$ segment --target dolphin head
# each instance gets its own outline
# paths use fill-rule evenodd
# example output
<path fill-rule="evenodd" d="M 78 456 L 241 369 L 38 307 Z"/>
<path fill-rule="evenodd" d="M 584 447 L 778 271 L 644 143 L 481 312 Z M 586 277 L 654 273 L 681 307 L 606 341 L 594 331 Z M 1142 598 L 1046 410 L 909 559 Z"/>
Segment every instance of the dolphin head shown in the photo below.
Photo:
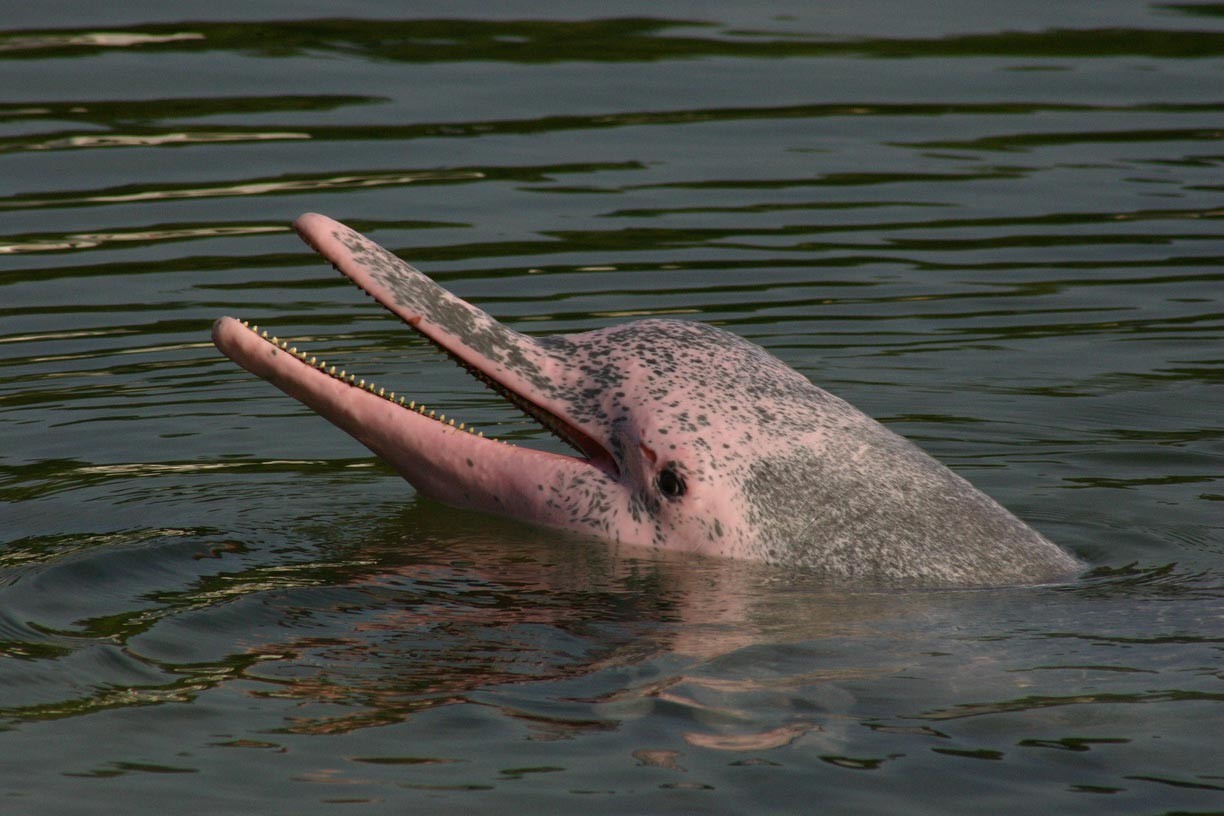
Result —
<path fill-rule="evenodd" d="M 304 403 L 369 447 L 425 495 L 458 507 L 492 512 L 613 542 L 742 558 L 840 575 L 951 584 L 990 584 L 1050 580 L 1074 573 L 1079 563 L 910 443 L 816 385 L 763 349 L 718 328 L 695 322 L 648 319 L 579 334 L 533 337 L 512 330 L 363 236 L 324 216 L 308 213 L 294 223 L 303 239 L 364 291 L 495 391 L 571 446 L 573 457 L 521 447 L 484 437 L 352 375 L 229 317 L 214 323 L 213 342 L 231 359 Z"/>

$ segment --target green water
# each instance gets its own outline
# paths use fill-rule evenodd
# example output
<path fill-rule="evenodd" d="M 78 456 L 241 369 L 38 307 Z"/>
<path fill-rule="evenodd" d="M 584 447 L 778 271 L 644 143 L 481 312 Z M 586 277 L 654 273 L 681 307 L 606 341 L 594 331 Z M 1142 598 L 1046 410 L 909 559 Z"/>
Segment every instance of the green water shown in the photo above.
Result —
<path fill-rule="evenodd" d="M 417 12 L 378 2 L 254 6 L 223 1 L 183 11 L 165 3 L 23 5 L 0 16 L 0 806 L 4 813 L 658 812 L 1207 813 L 1224 810 L 1221 645 L 1224 641 L 1224 229 L 1224 11 L 1219 4 L 726 4 L 422 5 Z M 427 502 L 342 433 L 220 356 L 207 339 L 215 316 L 239 315 L 503 438 L 557 450 L 559 444 L 442 359 L 320 262 L 287 225 L 302 211 L 321 211 L 364 231 L 520 331 L 578 332 L 652 314 L 707 321 L 740 333 L 921 445 L 1087 563 L 1091 572 L 1070 586 L 965 592 L 875 592 L 738 564 L 628 554 Z"/>

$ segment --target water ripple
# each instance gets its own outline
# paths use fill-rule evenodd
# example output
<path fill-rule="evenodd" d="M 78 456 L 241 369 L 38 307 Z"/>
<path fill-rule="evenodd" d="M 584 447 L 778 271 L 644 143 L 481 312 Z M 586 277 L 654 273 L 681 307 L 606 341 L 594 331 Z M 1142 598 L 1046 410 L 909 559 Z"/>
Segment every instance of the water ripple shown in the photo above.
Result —
<path fill-rule="evenodd" d="M 197 23 L 74 3 L 16 8 L 0 38 L 8 92 L 0 120 L 0 737 L 7 740 L 0 792 L 19 811 L 102 813 L 115 808 L 237 810 L 488 810 L 634 812 L 702 809 L 945 813 L 951 801 L 1006 811 L 1213 812 L 1218 794 L 1224 447 L 1217 389 L 1224 375 L 1220 182 L 1219 10 L 1209 5 L 971 5 L 895 12 L 879 4 L 764 12 L 750 4 L 689 4 L 666 20 L 612 5 L 553 21 L 518 3 L 485 17 L 370 19 L 343 2 L 325 19 L 260 19 L 224 0 Z M 577 333 L 651 315 L 708 321 L 740 333 L 913 439 L 1093 566 L 1069 585 L 960 592 L 841 586 L 739 564 L 608 548 L 429 503 L 336 429 L 214 353 L 207 327 L 220 314 L 239 314 L 520 444 L 555 444 L 352 289 L 291 234 L 290 220 L 304 210 L 330 213 L 364 231 L 521 332 Z"/>

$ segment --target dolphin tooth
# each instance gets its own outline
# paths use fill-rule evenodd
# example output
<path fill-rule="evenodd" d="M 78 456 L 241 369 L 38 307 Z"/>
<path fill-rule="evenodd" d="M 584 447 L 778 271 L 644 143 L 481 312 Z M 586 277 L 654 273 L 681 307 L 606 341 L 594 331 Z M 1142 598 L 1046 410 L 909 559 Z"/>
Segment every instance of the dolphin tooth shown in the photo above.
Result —
<path fill-rule="evenodd" d="M 265 339 L 269 338 L 266 330 L 261 333 L 261 337 Z"/>

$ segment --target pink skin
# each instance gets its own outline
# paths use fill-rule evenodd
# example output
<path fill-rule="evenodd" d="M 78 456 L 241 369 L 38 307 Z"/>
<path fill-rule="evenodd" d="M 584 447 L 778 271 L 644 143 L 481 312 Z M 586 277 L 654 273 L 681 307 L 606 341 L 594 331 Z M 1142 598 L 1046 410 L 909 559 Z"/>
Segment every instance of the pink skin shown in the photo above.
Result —
<path fill-rule="evenodd" d="M 216 347 L 240 365 L 277 386 L 365 444 L 426 495 L 457 507 L 487 511 L 615 542 L 757 560 L 853 578 L 940 585 L 982 585 L 1060 580 L 1078 572 L 1082 565 L 930 457 L 759 348 L 733 335 L 703 324 L 668 320 L 645 320 L 576 335 L 531 337 L 512 331 L 366 238 L 325 216 L 307 214 L 294 224 L 305 241 L 366 292 L 483 381 L 578 450 L 577 457 L 542 452 L 485 439 L 414 412 L 311 364 L 309 356 L 272 343 L 232 318 L 219 319 L 212 331 Z"/>
<path fill-rule="evenodd" d="M 533 483 L 597 471 L 592 465 L 580 459 L 510 445 L 476 435 L 402 407 L 371 392 L 325 374 L 293 354 L 270 343 L 233 318 L 223 317 L 214 324 L 213 341 L 220 350 L 252 373 L 264 379 L 328 419 L 393 466 L 422 493 L 450 505 L 488 511 L 556 526 L 549 509 L 543 507 Z"/>
<path fill-rule="evenodd" d="M 554 432 L 588 454 L 579 458 L 520 447 L 476 435 L 403 407 L 381 396 L 327 374 L 307 362 L 309 356 L 290 353 L 231 317 L 222 317 L 212 327 L 215 347 L 247 370 L 272 383 L 357 439 L 389 464 L 426 496 L 453 506 L 500 514 L 552 527 L 589 532 L 589 525 L 574 525 L 570 504 L 557 499 L 565 485 L 593 483 L 611 491 L 616 470 L 603 446 L 547 410 L 557 408 L 545 397 L 536 397 Z M 462 337 L 429 317 L 425 309 L 400 305 L 392 291 L 373 276 L 370 266 L 342 244 L 339 236 L 365 242 L 364 238 L 324 216 L 306 213 L 294 224 L 305 241 L 339 267 L 351 280 L 436 345 L 514 394 L 530 393 L 530 385 L 513 371 L 472 349 Z M 454 296 L 396 258 L 386 255 L 430 297 L 470 315 L 473 320 L 501 325 L 481 311 Z M 511 332 L 520 353 L 530 355 L 546 376 L 563 377 L 564 367 L 536 350 L 531 338 Z M 630 532 L 616 538 L 632 543 L 641 537 Z M 370 243 L 372 251 L 385 252 Z"/>

